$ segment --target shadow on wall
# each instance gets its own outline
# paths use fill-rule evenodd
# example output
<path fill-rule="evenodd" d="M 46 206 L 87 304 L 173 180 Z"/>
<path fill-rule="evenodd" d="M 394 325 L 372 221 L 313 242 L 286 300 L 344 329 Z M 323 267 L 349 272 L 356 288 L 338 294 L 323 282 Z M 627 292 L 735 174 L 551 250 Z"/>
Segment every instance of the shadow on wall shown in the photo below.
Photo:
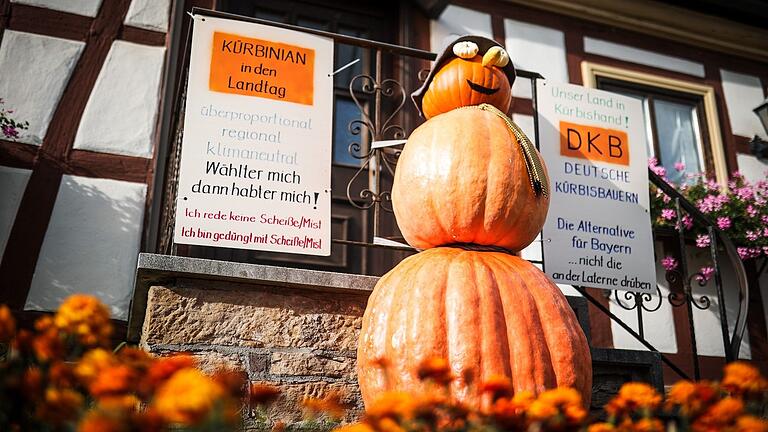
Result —
<path fill-rule="evenodd" d="M 109 306 L 113 318 L 126 320 L 132 292 L 143 218 L 146 185 L 121 181 L 70 176 L 64 175 L 36 268 L 25 309 L 42 310 L 53 310 L 68 296 L 74 293 L 92 293 Z"/>

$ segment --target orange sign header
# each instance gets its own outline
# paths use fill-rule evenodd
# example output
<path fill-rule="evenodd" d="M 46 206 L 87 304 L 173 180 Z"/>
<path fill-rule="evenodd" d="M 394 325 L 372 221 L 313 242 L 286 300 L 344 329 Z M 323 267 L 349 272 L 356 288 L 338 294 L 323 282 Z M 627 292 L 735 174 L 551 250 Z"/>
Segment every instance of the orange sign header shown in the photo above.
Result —
<path fill-rule="evenodd" d="M 213 91 L 259 97 L 308 105 L 313 105 L 314 87 L 314 72 L 315 50 L 283 43 L 252 38 L 214 31 L 210 71 L 209 88 Z"/>
<path fill-rule="evenodd" d="M 579 158 L 628 166 L 630 158 L 629 151 L 628 134 L 623 131 L 583 125 L 560 121 L 560 152 L 562 156 Z"/>

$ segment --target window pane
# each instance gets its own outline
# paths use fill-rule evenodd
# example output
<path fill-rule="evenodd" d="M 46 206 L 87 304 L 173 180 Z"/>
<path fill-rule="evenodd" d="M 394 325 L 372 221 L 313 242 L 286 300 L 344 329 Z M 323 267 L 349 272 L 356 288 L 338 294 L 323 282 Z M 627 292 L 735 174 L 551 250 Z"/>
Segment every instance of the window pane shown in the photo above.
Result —
<path fill-rule="evenodd" d="M 674 182 L 684 179 L 684 174 L 703 171 L 703 161 L 701 155 L 701 141 L 697 121 L 697 114 L 695 106 L 657 99 L 654 102 L 655 116 L 660 155 L 658 155 L 660 162 L 667 170 L 667 177 Z M 675 164 L 679 162 L 685 163 L 685 170 L 679 173 L 675 168 Z"/>
<path fill-rule="evenodd" d="M 333 153 L 333 159 L 334 163 L 348 165 L 359 166 L 361 161 L 353 157 L 349 152 L 348 148 L 351 143 L 356 142 L 362 144 L 368 135 L 367 131 L 364 127 L 359 135 L 353 135 L 349 130 L 350 123 L 361 118 L 359 109 L 351 99 L 337 96 L 335 102 L 335 119 L 334 130 Z M 355 153 L 359 156 L 361 153 Z"/>

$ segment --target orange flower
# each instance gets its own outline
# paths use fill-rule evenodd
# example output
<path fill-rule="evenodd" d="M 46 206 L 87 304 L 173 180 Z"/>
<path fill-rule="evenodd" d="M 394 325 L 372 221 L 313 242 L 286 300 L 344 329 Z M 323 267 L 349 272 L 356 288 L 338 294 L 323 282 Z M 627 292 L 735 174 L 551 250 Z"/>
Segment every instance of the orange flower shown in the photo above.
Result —
<path fill-rule="evenodd" d="M 64 357 L 64 347 L 61 339 L 55 330 L 48 330 L 43 333 L 33 337 L 30 337 L 30 344 L 33 352 L 38 361 L 45 363 Z"/>
<path fill-rule="evenodd" d="M 197 369 L 187 368 L 178 371 L 158 389 L 154 403 L 154 408 L 160 413 L 171 423 L 186 425 L 193 425 L 198 424 L 209 416 L 217 403 L 222 402 L 226 392 L 220 385 Z"/>
<path fill-rule="evenodd" d="M 106 369 L 117 364 L 117 360 L 113 353 L 102 348 L 98 348 L 87 351 L 75 367 L 75 374 L 85 385 L 89 385 L 92 381 Z"/>
<path fill-rule="evenodd" d="M 0 342 L 7 342 L 11 340 L 15 336 L 16 330 L 16 326 L 15 321 L 11 312 L 9 308 L 5 305 L 0 305 Z"/>
<path fill-rule="evenodd" d="M 144 350 L 134 347 L 124 347 L 116 353 L 116 356 L 121 363 L 137 371 L 138 373 L 143 374 L 151 366 L 155 359 Z"/>
<path fill-rule="evenodd" d="M 528 414 L 531 420 L 549 424 L 555 427 L 564 425 L 571 426 L 575 426 L 581 424 L 587 416 L 587 411 L 583 408 L 580 394 L 575 390 L 571 388 L 564 388 L 560 387 L 558 388 L 546 391 L 540 394 L 536 400 L 532 402 L 528 410 Z"/>
<path fill-rule="evenodd" d="M 721 400 L 711 406 L 706 412 L 693 422 L 692 429 L 695 432 L 700 432 L 719 431 L 734 424 L 738 416 L 742 414 L 744 407 L 743 402 L 739 399 L 729 397 Z"/>
<path fill-rule="evenodd" d="M 654 418 L 655 419 L 644 418 L 635 423 L 631 429 L 635 432 L 664 432 L 665 430 L 663 423 L 659 420 Z"/>
<path fill-rule="evenodd" d="M 147 373 L 147 375 L 143 383 L 144 391 L 150 393 L 174 374 L 178 370 L 195 367 L 196 362 L 192 356 L 185 353 L 159 358 L 152 363 Z"/>
<path fill-rule="evenodd" d="M 66 299 L 59 308 L 53 320 L 56 327 L 70 335 L 74 335 L 83 346 L 108 346 L 112 328 L 107 308 L 95 297 L 89 295 L 75 294 Z"/>
<path fill-rule="evenodd" d="M 107 412 L 91 410 L 81 420 L 77 428 L 77 432 L 120 432 L 128 430 L 123 419 L 118 416 L 111 415 Z"/>
<path fill-rule="evenodd" d="M 45 390 L 43 401 L 37 407 L 36 415 L 41 419 L 56 425 L 71 421 L 78 417 L 78 413 L 84 402 L 82 395 L 74 390 L 50 387 Z"/>
<path fill-rule="evenodd" d="M 750 415 L 745 415 L 738 418 L 736 422 L 736 432 L 768 432 L 768 420 L 764 420 L 754 416 Z"/>
<path fill-rule="evenodd" d="M 439 384 L 445 385 L 449 383 L 453 380 L 450 365 L 446 359 L 437 357 L 431 357 L 433 358 L 428 358 L 421 362 L 417 369 L 417 375 L 420 380 L 431 380 Z"/>
<path fill-rule="evenodd" d="M 381 394 L 366 411 L 366 418 L 374 420 L 379 420 L 385 418 L 411 418 L 413 406 L 414 401 L 412 396 L 408 393 L 395 391 L 389 391 Z"/>
<path fill-rule="evenodd" d="M 332 432 L 376 432 L 368 424 L 364 423 L 356 423 L 354 424 L 347 425 L 333 429 Z"/>
<path fill-rule="evenodd" d="M 524 391 L 515 394 L 513 398 L 500 398 L 496 400 L 491 408 L 490 414 L 495 422 L 502 426 L 503 428 L 516 430 L 523 427 L 525 423 L 525 416 L 527 411 L 535 399 L 533 393 Z"/>
<path fill-rule="evenodd" d="M 151 408 L 139 411 L 132 412 L 131 421 L 135 426 L 134 430 L 145 432 L 159 432 L 165 430 L 165 426 L 166 426 L 162 417 L 157 411 Z"/>
<path fill-rule="evenodd" d="M 756 395 L 768 391 L 768 381 L 761 374 L 758 369 L 746 362 L 738 361 L 726 365 L 724 369 L 724 376 L 721 382 L 721 386 L 727 391 L 736 396 L 743 395 Z"/>
<path fill-rule="evenodd" d="M 616 431 L 616 429 L 612 424 L 602 422 L 604 423 L 595 423 L 589 426 L 587 430 L 587 432 L 611 432 Z"/>
<path fill-rule="evenodd" d="M 501 397 L 510 397 L 513 393 L 513 388 L 509 378 L 502 375 L 491 375 L 488 379 L 483 382 L 480 387 L 481 392 L 486 393 L 491 395 L 491 400 L 495 400 Z"/>
<path fill-rule="evenodd" d="M 104 369 L 92 382 L 89 387 L 89 391 L 94 397 L 98 398 L 106 396 L 111 396 L 122 395 L 131 392 L 136 382 L 136 374 L 130 367 L 119 364 Z"/>
<path fill-rule="evenodd" d="M 282 393 L 277 387 L 271 385 L 255 383 L 251 383 L 249 387 L 249 401 L 251 406 L 266 405 L 270 403 L 278 397 Z"/>
<path fill-rule="evenodd" d="M 42 372 L 39 367 L 33 366 L 26 369 L 22 375 L 21 388 L 24 395 L 27 399 L 35 400 L 42 396 L 43 384 L 43 377 Z"/>
<path fill-rule="evenodd" d="M 620 390 L 618 395 L 605 406 L 605 410 L 609 415 L 616 416 L 627 415 L 639 410 L 650 411 L 654 410 L 660 405 L 662 398 L 655 389 L 646 383 L 631 382 L 623 385 Z"/>
<path fill-rule="evenodd" d="M 243 370 L 223 369 L 216 371 L 211 378 L 223 387 L 228 394 L 239 399 L 245 396 L 244 392 L 247 376 Z"/>
<path fill-rule="evenodd" d="M 98 400 L 98 407 L 106 411 L 114 412 L 127 411 L 136 411 L 140 406 L 141 402 L 138 397 L 133 394 L 110 394 L 108 395 L 100 396 Z"/>
<path fill-rule="evenodd" d="M 314 414 L 326 413 L 331 419 L 341 419 L 344 415 L 347 409 L 346 405 L 342 401 L 342 394 L 337 391 L 332 391 L 322 398 L 307 398 L 302 403 L 304 407 Z"/>
<path fill-rule="evenodd" d="M 695 417 L 705 408 L 715 401 L 718 395 L 718 391 L 711 383 L 705 382 L 694 383 L 689 381 L 680 381 L 673 385 L 669 391 L 665 405 L 667 409 L 672 409 L 678 406 L 681 415 L 688 417 Z"/>

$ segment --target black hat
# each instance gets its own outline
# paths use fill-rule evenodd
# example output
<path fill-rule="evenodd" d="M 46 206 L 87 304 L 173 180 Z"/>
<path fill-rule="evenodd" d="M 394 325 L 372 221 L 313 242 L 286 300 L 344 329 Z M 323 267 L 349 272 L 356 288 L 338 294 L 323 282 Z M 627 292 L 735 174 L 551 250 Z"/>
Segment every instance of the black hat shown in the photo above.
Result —
<path fill-rule="evenodd" d="M 415 104 L 419 114 L 423 116 L 421 105 L 424 94 L 431 83 L 436 73 L 443 65 L 454 57 L 453 48 L 456 43 L 467 41 L 475 43 L 479 47 L 478 55 L 483 56 L 491 47 L 498 46 L 504 48 L 502 45 L 491 39 L 480 36 L 475 36 L 467 35 L 459 37 L 449 44 L 437 58 L 432 67 L 425 81 L 422 86 L 411 94 L 412 99 Z M 511 58 L 507 65 L 501 68 L 509 82 L 511 87 L 516 77 L 515 69 L 511 60 Z"/>

